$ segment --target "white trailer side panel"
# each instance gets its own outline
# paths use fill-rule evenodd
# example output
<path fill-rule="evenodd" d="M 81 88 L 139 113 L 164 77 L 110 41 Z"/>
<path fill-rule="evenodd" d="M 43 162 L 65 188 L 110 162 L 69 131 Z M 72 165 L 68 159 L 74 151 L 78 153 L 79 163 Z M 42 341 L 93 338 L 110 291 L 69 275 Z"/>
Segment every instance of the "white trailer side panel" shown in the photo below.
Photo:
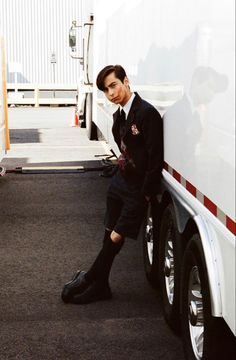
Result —
<path fill-rule="evenodd" d="M 94 78 L 102 67 L 108 64 L 120 63 L 126 68 L 132 85 L 153 86 L 154 91 L 141 91 L 145 98 L 163 105 L 165 101 L 168 106 L 177 94 L 173 90 L 177 83 L 183 89 L 184 95 L 173 109 L 169 111 L 166 117 L 165 136 L 165 161 L 192 183 L 230 217 L 235 220 L 235 204 L 232 200 L 235 196 L 234 188 L 235 180 L 234 166 L 235 158 L 234 89 L 234 0 L 224 2 L 208 0 L 193 1 L 185 0 L 180 3 L 172 0 L 158 1 L 110 1 L 98 0 L 95 4 L 95 13 L 97 17 L 95 21 L 95 69 Z M 208 76 L 208 82 L 204 84 L 203 78 Z"/>
<path fill-rule="evenodd" d="M 234 333 L 235 331 L 235 155 L 235 124 L 234 120 L 235 78 L 234 68 L 235 52 L 234 25 L 235 0 L 222 1 L 206 0 L 162 0 L 158 1 L 130 0 L 111 1 L 97 0 L 95 4 L 94 55 L 94 78 L 103 67 L 109 64 L 122 64 L 127 71 L 132 86 L 139 86 L 141 95 L 156 105 L 161 112 L 165 113 L 164 122 L 164 147 L 166 168 L 170 169 L 172 182 L 180 185 L 183 195 L 196 212 L 203 216 L 211 232 L 219 275 L 223 316 Z M 111 142 L 112 106 L 108 105 L 101 92 L 97 92 L 99 106 L 94 109 L 94 120 L 103 131 L 107 139 Z"/>

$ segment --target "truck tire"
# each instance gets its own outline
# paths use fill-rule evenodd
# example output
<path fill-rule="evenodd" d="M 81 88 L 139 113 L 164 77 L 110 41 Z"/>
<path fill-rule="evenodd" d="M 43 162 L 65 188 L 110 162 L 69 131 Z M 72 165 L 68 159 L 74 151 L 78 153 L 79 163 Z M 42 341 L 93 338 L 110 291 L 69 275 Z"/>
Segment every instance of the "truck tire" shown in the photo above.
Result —
<path fill-rule="evenodd" d="M 149 204 L 144 221 L 143 226 L 142 239 L 143 237 L 143 252 L 144 268 L 146 276 L 151 285 L 156 288 L 158 287 L 158 256 L 157 252 L 158 248 L 157 235 L 157 223 L 155 214 L 155 210 L 156 210 L 154 205 Z"/>
<path fill-rule="evenodd" d="M 177 333 L 180 331 L 181 324 L 180 323 L 180 281 L 181 265 L 180 267 L 181 259 L 181 238 L 177 228 L 175 212 L 173 204 L 169 204 L 164 211 L 161 219 L 160 230 L 159 258 L 159 265 L 160 267 L 159 272 L 161 289 L 163 309 L 165 318 L 170 327 Z"/>
<path fill-rule="evenodd" d="M 228 342 L 229 337 L 225 336 L 226 326 L 221 318 L 214 318 L 211 314 L 211 301 L 208 278 L 200 236 L 196 233 L 190 240 L 184 255 L 182 271 L 181 311 L 182 333 L 182 337 L 186 359 L 191 360 L 200 360 L 233 359 L 233 349 Z"/>
<path fill-rule="evenodd" d="M 92 106 L 93 98 L 92 93 L 88 93 L 86 97 L 86 102 L 85 111 L 86 121 L 85 119 L 86 124 L 86 128 L 87 134 L 89 140 L 97 140 L 97 130 L 96 126 L 92 120 Z"/>

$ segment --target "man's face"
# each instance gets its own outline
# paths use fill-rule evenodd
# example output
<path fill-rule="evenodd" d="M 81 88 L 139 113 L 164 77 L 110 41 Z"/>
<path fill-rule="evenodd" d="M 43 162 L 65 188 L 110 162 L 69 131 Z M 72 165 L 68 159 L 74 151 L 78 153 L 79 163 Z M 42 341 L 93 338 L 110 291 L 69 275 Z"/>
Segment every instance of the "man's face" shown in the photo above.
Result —
<path fill-rule="evenodd" d="M 127 103 L 131 95 L 131 94 L 129 87 L 129 83 L 127 77 L 125 77 L 123 84 L 120 79 L 119 79 L 115 77 L 115 73 L 113 72 L 112 72 L 105 78 L 104 83 L 104 93 L 108 100 L 115 104 L 119 104 L 123 106 Z"/>

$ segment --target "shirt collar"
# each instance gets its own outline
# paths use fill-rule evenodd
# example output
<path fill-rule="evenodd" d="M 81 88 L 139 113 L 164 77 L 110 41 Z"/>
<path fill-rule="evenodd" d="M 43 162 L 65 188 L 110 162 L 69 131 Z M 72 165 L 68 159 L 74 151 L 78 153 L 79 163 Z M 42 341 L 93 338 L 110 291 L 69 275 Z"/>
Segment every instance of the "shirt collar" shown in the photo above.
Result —
<path fill-rule="evenodd" d="M 126 117 L 126 119 L 127 119 L 130 109 L 132 105 L 132 103 L 135 97 L 135 93 L 132 93 L 131 97 L 130 98 L 126 104 L 122 107 L 120 107 L 120 112 L 123 109 L 125 113 Z"/>

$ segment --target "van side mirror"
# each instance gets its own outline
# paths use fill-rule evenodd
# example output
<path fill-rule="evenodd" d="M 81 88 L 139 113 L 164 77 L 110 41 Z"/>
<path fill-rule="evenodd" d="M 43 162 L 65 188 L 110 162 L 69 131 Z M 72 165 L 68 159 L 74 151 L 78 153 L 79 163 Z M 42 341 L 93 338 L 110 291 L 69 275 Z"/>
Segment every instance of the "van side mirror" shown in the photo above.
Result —
<path fill-rule="evenodd" d="M 76 45 L 76 22 L 74 21 L 72 21 L 72 25 L 69 31 L 69 47 L 73 50 L 71 51 L 75 51 Z"/>

